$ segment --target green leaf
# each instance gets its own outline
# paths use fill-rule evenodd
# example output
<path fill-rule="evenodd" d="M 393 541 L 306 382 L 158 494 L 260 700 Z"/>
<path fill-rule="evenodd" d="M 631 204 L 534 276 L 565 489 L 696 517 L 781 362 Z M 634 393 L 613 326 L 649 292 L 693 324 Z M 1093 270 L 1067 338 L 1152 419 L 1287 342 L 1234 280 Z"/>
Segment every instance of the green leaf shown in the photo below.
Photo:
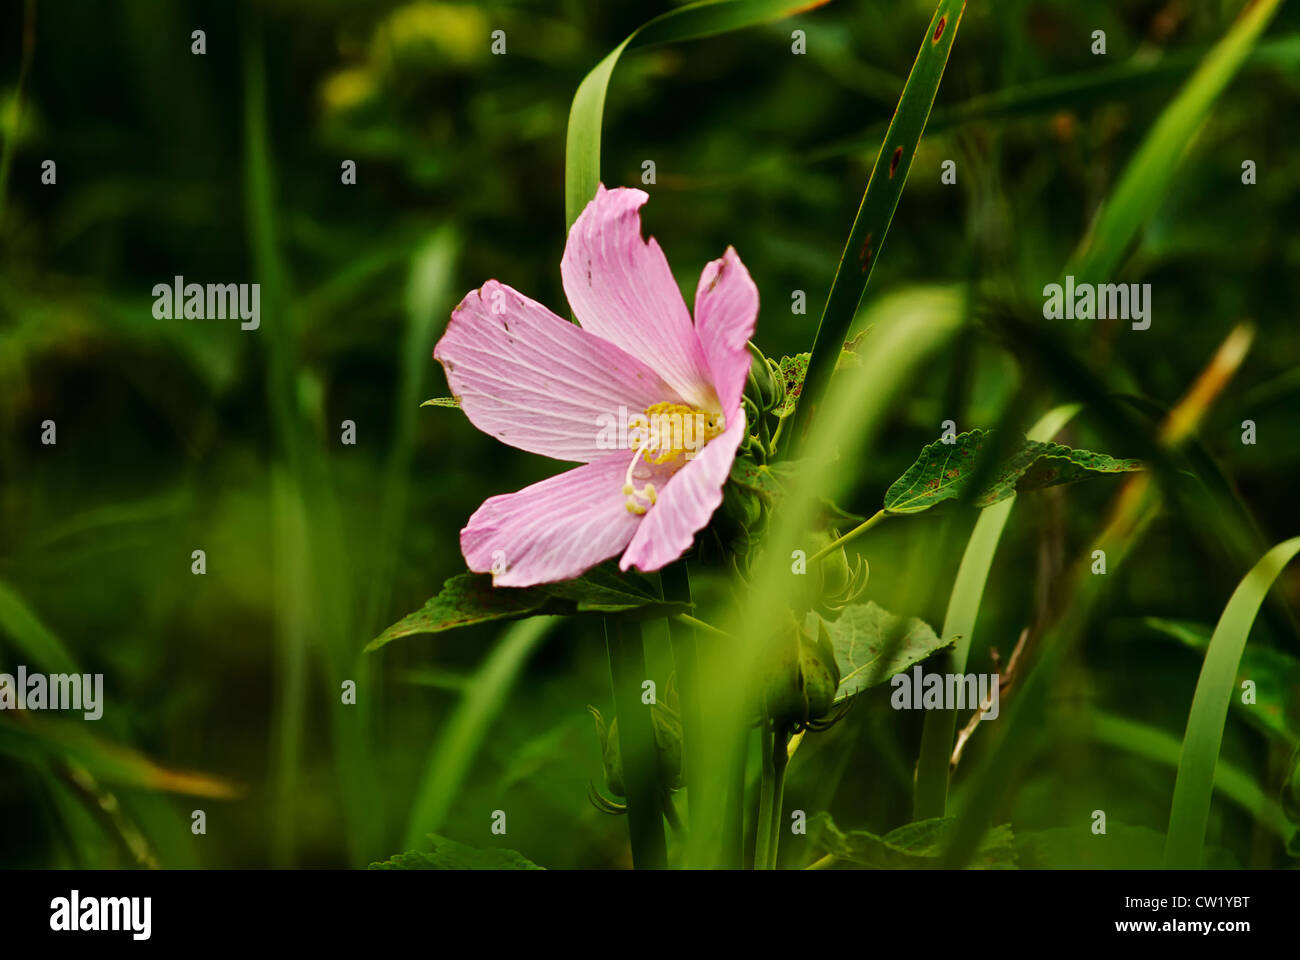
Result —
<path fill-rule="evenodd" d="M 649 45 L 702 38 L 784 18 L 822 5 L 830 0 L 706 0 L 671 10 L 643 24 L 609 54 L 584 78 L 572 102 L 566 138 L 565 200 L 566 224 L 570 226 L 595 194 L 600 180 L 600 153 L 604 103 L 609 80 L 624 51 Z"/>
<path fill-rule="evenodd" d="M 844 342 L 884 243 L 933 105 L 966 4 L 964 0 L 940 0 L 926 31 L 892 119 L 882 141 L 857 214 L 842 253 L 818 327 L 803 392 L 810 400 L 798 406 L 793 425 L 796 443 L 802 443 L 811 414 L 823 400 L 832 375 L 842 355 Z"/>
<path fill-rule="evenodd" d="M 955 638 L 941 640 L 930 627 L 918 618 L 900 618 L 869 601 L 864 604 L 850 604 L 844 608 L 837 619 L 823 621 L 832 641 L 841 679 L 834 699 L 837 703 L 884 682 L 894 675 L 909 668 L 934 652 L 952 643 Z M 810 611 L 804 623 L 810 635 L 816 636 L 818 613 Z"/>
<path fill-rule="evenodd" d="M 1300 536 L 1280 543 L 1267 552 L 1239 583 L 1223 612 L 1211 638 L 1194 695 L 1181 752 L 1170 817 L 1165 858 L 1167 867 L 1194 868 L 1201 867 L 1202 848 L 1208 823 L 1217 762 L 1230 701 L 1235 693 L 1235 680 L 1250 631 L 1264 599 L 1280 572 L 1300 551 Z"/>
<path fill-rule="evenodd" d="M 810 823 L 811 832 L 817 842 L 839 861 L 863 867 L 879 869 L 930 869 L 938 867 L 942 848 L 957 818 L 935 818 L 906 824 L 882 836 L 862 830 L 843 832 L 835 824 L 828 813 L 815 814 Z M 970 866 L 976 869 L 1014 869 L 1017 865 L 1016 842 L 1009 825 L 1002 825 L 988 832 Z"/>
<path fill-rule="evenodd" d="M 437 407 L 457 409 L 461 409 L 461 400 L 457 397 L 441 397 L 439 398 L 433 398 L 422 403 L 420 407 Z"/>
<path fill-rule="evenodd" d="M 1054 443 L 1026 439 L 995 472 L 992 480 L 971 499 L 976 506 L 985 507 L 1007 499 L 1020 492 L 1079 481 L 1097 473 L 1118 473 L 1143 469 L 1141 461 L 1119 459 Z M 992 435 L 982 430 L 973 430 L 955 437 L 953 442 L 936 441 L 926 446 L 911 467 L 887 490 L 883 507 L 888 514 L 908 514 L 920 512 L 946 500 L 965 497 L 976 472 L 979 454 Z"/>
<path fill-rule="evenodd" d="M 1174 179 L 1174 174 L 1217 99 L 1235 75 L 1279 7 L 1281 0 L 1257 0 L 1247 5 L 1230 30 L 1212 50 L 1155 123 L 1099 213 L 1093 226 L 1065 271 L 1085 283 L 1110 279 L 1140 229 L 1158 209 Z"/>
<path fill-rule="evenodd" d="M 805 352 L 792 357 L 784 356 L 779 360 L 779 372 L 784 384 L 784 400 L 773 411 L 777 417 L 782 419 L 793 414 L 802 391 L 811 353 Z"/>
<path fill-rule="evenodd" d="M 618 613 L 650 608 L 649 616 L 665 616 L 688 611 L 690 604 L 663 601 L 649 582 L 635 572 L 615 573 L 607 567 L 595 567 L 578 579 L 559 583 L 542 585 L 539 589 L 554 598 L 572 603 L 574 612 Z"/>
<path fill-rule="evenodd" d="M 785 487 L 781 480 L 777 469 L 779 465 L 758 464 L 744 457 L 737 457 L 733 462 L 730 472 L 730 480 L 760 496 L 770 504 L 776 501 L 785 491 Z"/>
<path fill-rule="evenodd" d="M 413 851 L 397 854 L 385 861 L 371 863 L 368 869 L 375 870 L 540 870 L 544 869 L 511 849 L 484 849 L 472 847 L 435 834 L 428 834 L 433 846 L 431 851 Z"/>
<path fill-rule="evenodd" d="M 664 617 L 684 612 L 690 608 L 688 604 L 662 601 L 644 579 L 630 574 L 618 575 L 601 566 L 574 580 L 525 588 L 493 588 L 491 575 L 468 573 L 458 574 L 445 582 L 441 591 L 421 608 L 389 627 L 367 645 L 366 652 L 375 650 L 396 639 L 416 634 L 431 634 L 486 622 L 542 615 L 570 615 L 578 613 L 635 613 L 649 617 Z"/>

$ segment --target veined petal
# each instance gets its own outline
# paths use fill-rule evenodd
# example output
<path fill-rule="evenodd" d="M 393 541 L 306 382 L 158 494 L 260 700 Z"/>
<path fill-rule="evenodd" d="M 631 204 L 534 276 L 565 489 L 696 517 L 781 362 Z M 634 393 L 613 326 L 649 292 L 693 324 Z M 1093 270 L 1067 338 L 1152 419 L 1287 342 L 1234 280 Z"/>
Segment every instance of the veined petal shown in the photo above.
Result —
<path fill-rule="evenodd" d="M 433 354 L 442 363 L 451 389 L 469 420 L 481 430 L 514 447 L 561 460 L 590 463 L 610 455 L 610 445 L 599 440 L 604 423 L 617 423 L 622 405 L 628 415 L 640 413 L 652 404 L 677 396 L 649 366 L 600 337 L 558 317 L 542 305 L 497 281 L 489 281 L 479 290 L 469 292 L 453 312 L 447 329 Z"/>
<path fill-rule="evenodd" d="M 681 467 L 658 494 L 656 505 L 648 512 L 620 560 L 620 569 L 636 568 L 645 572 L 657 570 L 678 558 L 691 544 L 696 533 L 704 527 L 722 501 L 722 492 L 737 450 L 746 430 L 744 412 L 741 406 L 723 433 L 711 440 L 695 458 Z"/>
<path fill-rule="evenodd" d="M 753 336 L 759 307 L 758 290 L 735 250 L 729 246 L 722 257 L 707 264 L 702 273 L 697 287 L 694 310 L 695 328 L 711 370 L 712 380 L 725 413 L 730 417 L 738 407 L 751 365 L 751 356 L 745 344 Z"/>
<path fill-rule="evenodd" d="M 571 579 L 618 553 L 627 545 L 643 518 L 628 512 L 622 488 L 629 455 L 617 452 L 512 493 L 488 498 L 471 517 L 460 536 L 462 552 L 470 569 L 479 573 L 494 572 L 494 586 L 520 587 Z"/>
<path fill-rule="evenodd" d="M 596 195 L 571 227 L 561 265 L 563 285 L 571 307 L 582 327 L 652 365 L 689 405 L 708 410 L 717 404 L 707 360 L 682 296 L 656 240 L 642 241 L 639 210 L 649 197 L 644 191 L 628 188 L 607 190 L 600 184 Z"/>

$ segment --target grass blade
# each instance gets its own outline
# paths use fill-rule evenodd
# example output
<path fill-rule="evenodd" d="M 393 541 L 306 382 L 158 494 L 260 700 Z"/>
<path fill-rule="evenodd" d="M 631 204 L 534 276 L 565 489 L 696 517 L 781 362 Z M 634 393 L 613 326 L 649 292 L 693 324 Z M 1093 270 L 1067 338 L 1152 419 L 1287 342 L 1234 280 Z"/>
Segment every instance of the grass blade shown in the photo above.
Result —
<path fill-rule="evenodd" d="M 1281 0 L 1259 0 L 1248 5 L 1222 40 L 1209 52 L 1202 64 L 1160 116 L 1122 176 L 1065 272 L 1083 283 L 1107 280 L 1118 266 L 1143 224 L 1156 212 L 1171 183 L 1174 172 L 1216 100 L 1235 75 L 1279 7 Z"/>
<path fill-rule="evenodd" d="M 1230 598 L 1211 637 L 1193 699 L 1179 763 L 1166 842 L 1166 867 L 1194 868 L 1200 865 L 1222 735 L 1240 661 L 1252 626 L 1267 593 L 1286 564 L 1300 552 L 1300 536 L 1281 543 L 1270 549 L 1242 580 Z"/>
<path fill-rule="evenodd" d="M 36 665 L 49 672 L 58 673 L 76 673 L 77 669 L 73 658 L 59 638 L 50 631 L 27 605 L 18 593 L 5 583 L 0 581 L 0 630 L 10 636 L 16 648 Z"/>
<path fill-rule="evenodd" d="M 841 256 L 815 337 L 800 404 L 794 413 L 793 434 L 796 447 L 802 446 L 809 420 L 822 400 L 852 322 L 884 242 L 935 99 L 965 6 L 965 0 L 941 0 L 929 25 L 879 151 L 860 206 Z"/>
<path fill-rule="evenodd" d="M 655 44 L 702 38 L 784 18 L 825 4 L 830 0 L 706 0 L 663 13 L 635 31 L 599 63 L 581 83 L 572 103 L 567 131 L 565 189 L 566 227 L 572 224 L 595 193 L 600 179 L 600 149 L 604 102 L 610 77 L 625 50 Z"/>
<path fill-rule="evenodd" d="M 460 704 L 441 732 L 430 754 L 407 828 L 405 848 L 411 849 L 422 843 L 426 834 L 437 833 L 463 783 L 472 758 L 476 755 L 490 725 L 500 712 L 512 687 L 532 654 L 561 618 L 535 617 L 515 625 L 505 632 L 466 690 Z"/>

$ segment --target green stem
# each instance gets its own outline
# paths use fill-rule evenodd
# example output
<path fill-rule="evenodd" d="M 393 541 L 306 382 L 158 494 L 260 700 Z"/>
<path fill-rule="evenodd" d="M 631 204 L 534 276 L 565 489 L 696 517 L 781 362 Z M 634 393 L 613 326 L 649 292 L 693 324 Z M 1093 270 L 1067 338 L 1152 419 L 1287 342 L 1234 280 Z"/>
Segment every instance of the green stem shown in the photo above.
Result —
<path fill-rule="evenodd" d="M 824 557 L 833 551 L 856 538 L 889 517 L 883 508 L 875 514 L 859 525 L 818 551 L 809 558 L 808 562 L 811 563 Z"/>
<path fill-rule="evenodd" d="M 767 869 L 768 853 L 771 842 L 771 821 L 776 775 L 771 745 L 776 739 L 775 735 L 767 730 L 765 716 L 764 725 L 760 727 L 760 753 L 762 760 L 758 810 L 756 822 L 755 845 L 753 868 L 757 870 Z"/>
<path fill-rule="evenodd" d="M 731 635 L 720 629 L 706 622 L 687 614 L 676 614 L 669 618 L 672 621 L 705 631 L 713 635 L 730 640 L 734 639 Z M 670 599 L 666 594 L 664 599 Z"/>
<path fill-rule="evenodd" d="M 763 761 L 756 834 L 754 870 L 771 870 L 776 868 L 783 799 L 785 775 L 788 764 L 788 730 L 777 723 L 770 735 L 765 728 L 761 730 L 761 748 Z"/>
<path fill-rule="evenodd" d="M 744 821 L 746 786 L 747 739 L 742 737 L 740 742 L 730 754 L 732 768 L 724 815 L 721 866 L 732 869 L 742 869 L 744 861 Z"/>
<path fill-rule="evenodd" d="M 688 789 L 687 797 L 693 811 L 699 808 L 702 762 L 700 758 L 702 724 L 696 624 L 670 619 L 668 623 L 669 635 L 678 687 L 683 742 L 684 780 Z M 690 603 L 692 598 L 687 563 L 682 560 L 665 568 L 660 575 L 664 600 Z"/>
<path fill-rule="evenodd" d="M 619 747 L 622 759 L 627 800 L 629 833 L 634 867 L 638 869 L 661 869 L 667 866 L 666 842 L 663 823 L 662 790 L 650 708 L 641 702 L 642 683 L 647 675 L 640 623 L 607 616 L 605 627 L 612 688 L 618 724 Z"/>
<path fill-rule="evenodd" d="M 773 799 L 770 815 L 767 869 L 776 869 L 777 863 L 782 816 L 785 776 L 789 761 L 788 744 L 788 731 L 782 726 L 775 731 L 772 754 L 772 765 L 774 774 Z"/>

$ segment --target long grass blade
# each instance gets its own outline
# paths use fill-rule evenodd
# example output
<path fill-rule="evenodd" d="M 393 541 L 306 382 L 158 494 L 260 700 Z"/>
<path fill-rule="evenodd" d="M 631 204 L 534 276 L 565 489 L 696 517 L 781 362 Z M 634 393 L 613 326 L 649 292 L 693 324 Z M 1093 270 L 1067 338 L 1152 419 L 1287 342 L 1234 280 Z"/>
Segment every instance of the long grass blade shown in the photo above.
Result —
<path fill-rule="evenodd" d="M 1248 5 L 1222 40 L 1213 48 L 1170 105 L 1162 113 L 1113 190 L 1065 273 L 1080 282 L 1097 282 L 1108 279 L 1126 255 L 1139 230 L 1157 210 L 1173 180 L 1173 174 L 1209 114 L 1217 98 L 1228 85 L 1279 8 L 1281 0 L 1258 0 Z"/>
<path fill-rule="evenodd" d="M 794 414 L 793 432 L 796 449 L 802 446 L 812 416 L 823 398 L 852 322 L 882 248 L 933 105 L 965 7 L 965 0 L 940 0 L 928 28 L 881 145 L 860 206 L 836 271 L 815 337 L 800 403 Z"/>
<path fill-rule="evenodd" d="M 441 732 L 431 751 L 408 824 L 405 847 L 409 849 L 418 846 L 427 834 L 439 831 L 464 781 L 471 762 L 485 738 L 488 728 L 504 707 L 509 693 L 530 657 L 561 618 L 536 617 L 520 622 L 504 632 L 496 647 L 477 672 L 465 691 L 461 702 Z"/>
<path fill-rule="evenodd" d="M 1267 552 L 1239 584 L 1224 609 L 1210 641 L 1193 699 L 1181 753 L 1166 842 L 1166 867 L 1195 868 L 1200 866 L 1222 736 L 1241 658 L 1250 632 L 1264 599 L 1282 569 L 1300 552 L 1300 536 L 1280 543 Z"/>

